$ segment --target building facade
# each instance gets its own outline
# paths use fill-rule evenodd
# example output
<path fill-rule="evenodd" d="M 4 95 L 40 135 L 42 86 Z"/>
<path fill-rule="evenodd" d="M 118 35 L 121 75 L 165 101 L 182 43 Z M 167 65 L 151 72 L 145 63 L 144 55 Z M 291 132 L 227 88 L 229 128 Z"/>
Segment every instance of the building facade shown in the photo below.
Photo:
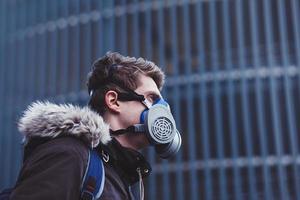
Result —
<path fill-rule="evenodd" d="M 117 51 L 123 54 L 152 60 L 164 69 L 167 75 L 166 84 L 163 94 L 169 102 L 183 138 L 182 148 L 178 156 L 168 161 L 157 159 L 152 148 L 144 152 L 153 165 L 153 173 L 146 181 L 146 199 L 206 199 L 300 199 L 300 157 L 299 153 L 300 121 L 300 4 L 299 0 L 168 0 L 163 1 L 137 0 L 0 0 L 0 156 L 0 189 L 12 186 L 17 177 L 22 158 L 22 139 L 17 130 L 16 122 L 28 104 L 35 100 L 48 100 L 59 103 L 72 103 L 84 106 L 87 102 L 86 76 L 93 61 L 108 51 Z"/>

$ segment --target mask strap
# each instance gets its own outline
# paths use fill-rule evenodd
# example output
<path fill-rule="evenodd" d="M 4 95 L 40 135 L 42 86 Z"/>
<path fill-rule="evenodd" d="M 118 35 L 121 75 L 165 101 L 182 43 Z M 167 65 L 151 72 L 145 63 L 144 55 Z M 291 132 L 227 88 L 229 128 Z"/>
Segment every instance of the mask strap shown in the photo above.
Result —
<path fill-rule="evenodd" d="M 132 126 L 129 127 L 125 129 L 121 129 L 117 130 L 114 131 L 110 129 L 110 134 L 111 134 L 115 136 L 126 134 L 126 133 L 134 131 L 134 127 Z"/>
<path fill-rule="evenodd" d="M 131 90 L 126 91 L 129 93 L 124 93 L 118 92 L 118 99 L 121 101 L 138 101 L 143 102 L 145 99 L 143 95 L 140 95 L 135 92 Z"/>
<path fill-rule="evenodd" d="M 99 87 L 102 85 L 106 85 L 107 84 L 112 83 L 126 91 L 124 92 L 118 92 L 118 99 L 121 101 L 138 101 L 142 102 L 146 100 L 145 99 L 143 95 L 138 94 L 134 91 L 126 86 L 123 82 L 115 78 L 113 75 L 118 68 L 119 66 L 119 64 L 114 63 L 116 64 L 113 64 L 108 67 L 109 69 L 107 78 L 101 83 Z M 92 96 L 97 89 L 100 89 L 97 87 L 94 88 L 89 90 L 89 95 Z"/>
<path fill-rule="evenodd" d="M 121 129 L 117 130 L 114 131 L 110 129 L 110 134 L 117 136 L 120 135 L 128 133 L 144 133 L 145 131 L 145 125 L 141 124 L 137 124 L 132 126 L 131 126 L 125 129 Z"/>

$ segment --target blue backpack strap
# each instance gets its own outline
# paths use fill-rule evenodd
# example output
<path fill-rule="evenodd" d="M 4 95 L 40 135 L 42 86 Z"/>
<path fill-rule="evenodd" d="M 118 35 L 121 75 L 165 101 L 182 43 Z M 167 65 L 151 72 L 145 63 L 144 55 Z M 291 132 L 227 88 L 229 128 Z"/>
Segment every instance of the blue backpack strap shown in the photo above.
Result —
<path fill-rule="evenodd" d="M 105 179 L 105 173 L 103 164 L 102 160 L 96 151 L 96 150 L 92 149 L 94 150 L 89 150 L 88 162 L 87 165 L 81 188 L 81 200 L 91 200 L 98 199 L 102 193 L 103 191 Z"/>

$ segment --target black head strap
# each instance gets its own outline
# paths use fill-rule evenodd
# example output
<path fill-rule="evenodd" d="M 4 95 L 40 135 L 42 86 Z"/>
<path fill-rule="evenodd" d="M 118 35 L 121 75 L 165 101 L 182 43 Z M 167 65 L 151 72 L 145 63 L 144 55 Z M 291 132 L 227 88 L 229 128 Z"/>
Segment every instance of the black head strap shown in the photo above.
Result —
<path fill-rule="evenodd" d="M 113 75 L 117 68 L 118 68 L 118 64 L 114 64 L 110 66 L 110 68 L 107 81 L 111 83 L 115 84 L 120 87 L 127 92 L 125 93 L 118 92 L 119 98 L 119 100 L 124 101 L 144 101 L 145 99 L 143 95 L 140 95 L 135 92 L 129 88 L 122 82 L 115 78 L 114 77 Z"/>
<path fill-rule="evenodd" d="M 125 129 L 121 129 L 114 131 L 110 129 L 110 134 L 114 135 L 115 136 L 116 136 L 124 134 L 131 132 L 134 132 L 135 130 L 134 126 L 131 126 Z"/>
<path fill-rule="evenodd" d="M 137 125 L 129 126 L 129 127 L 125 129 L 121 129 L 117 130 L 114 131 L 110 129 L 110 134 L 115 135 L 115 136 L 124 134 L 129 133 L 144 133 L 146 130 L 144 125 L 142 124 L 135 124 Z"/>
<path fill-rule="evenodd" d="M 108 77 L 105 79 L 101 85 L 106 85 L 104 84 L 112 83 L 118 86 L 124 90 L 126 92 L 118 92 L 118 99 L 121 101 L 144 101 L 145 99 L 143 95 L 138 94 L 129 88 L 122 82 L 114 77 L 113 75 L 117 69 L 119 65 L 117 64 L 113 64 L 109 66 Z M 93 89 L 95 90 L 99 89 L 97 88 Z"/>
<path fill-rule="evenodd" d="M 144 96 L 142 95 L 140 95 L 136 93 L 133 91 L 127 91 L 127 93 L 124 93 L 118 92 L 118 99 L 121 101 L 139 101 L 141 102 L 145 100 Z"/>

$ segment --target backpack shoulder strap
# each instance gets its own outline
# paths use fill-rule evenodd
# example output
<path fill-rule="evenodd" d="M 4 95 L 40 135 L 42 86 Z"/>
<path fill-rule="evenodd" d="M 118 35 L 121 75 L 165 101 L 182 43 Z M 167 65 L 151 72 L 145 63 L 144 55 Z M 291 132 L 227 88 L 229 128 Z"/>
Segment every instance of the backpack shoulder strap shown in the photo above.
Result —
<path fill-rule="evenodd" d="M 105 177 L 105 173 L 103 164 L 102 160 L 96 150 L 92 149 L 94 150 L 89 150 L 88 162 L 87 165 L 84 177 L 82 182 L 81 189 L 81 200 L 91 200 L 98 199 L 102 193 L 104 188 Z"/>

